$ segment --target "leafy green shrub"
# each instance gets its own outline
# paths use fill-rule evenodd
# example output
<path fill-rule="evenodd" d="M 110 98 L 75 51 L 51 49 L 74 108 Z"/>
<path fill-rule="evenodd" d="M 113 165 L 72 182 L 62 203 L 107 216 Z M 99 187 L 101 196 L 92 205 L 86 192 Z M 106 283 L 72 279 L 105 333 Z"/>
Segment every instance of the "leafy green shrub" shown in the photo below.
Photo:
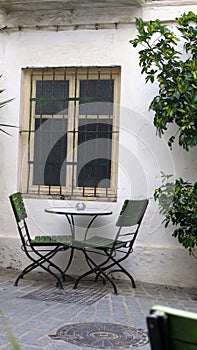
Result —
<path fill-rule="evenodd" d="M 179 242 L 187 249 L 191 252 L 193 248 L 197 247 L 197 182 L 193 184 L 180 178 L 175 180 L 175 182 L 169 182 L 169 178 L 172 176 L 162 174 L 163 182 L 162 186 L 155 190 L 154 199 L 159 202 L 160 212 L 165 215 L 164 223 L 166 228 L 170 223 L 177 228 L 172 232 L 172 236 L 177 237 Z"/>
<path fill-rule="evenodd" d="M 177 135 L 179 146 L 188 151 L 192 147 L 197 145 L 197 24 L 197 15 L 192 12 L 189 12 L 176 19 L 178 25 L 176 28 L 181 36 L 177 35 L 158 20 L 146 22 L 140 18 L 136 19 L 136 23 L 138 34 L 136 38 L 130 41 L 134 48 L 141 44 L 144 47 L 139 52 L 139 63 L 142 68 L 141 73 L 146 75 L 146 82 L 153 82 L 157 81 L 159 89 L 158 95 L 154 97 L 149 107 L 154 113 L 154 125 L 160 137 L 168 130 L 170 124 L 175 124 L 178 128 L 177 132 L 169 138 L 168 143 L 171 149 Z M 166 227 L 170 224 L 176 227 L 172 234 L 187 249 L 191 252 L 197 245 L 197 182 L 193 184 L 180 178 L 173 183 L 168 181 L 171 176 L 163 174 L 163 183 L 161 187 L 155 190 L 154 197 L 158 202 L 162 212 L 165 216 L 164 222 Z M 183 44 L 181 50 L 177 45 Z"/>

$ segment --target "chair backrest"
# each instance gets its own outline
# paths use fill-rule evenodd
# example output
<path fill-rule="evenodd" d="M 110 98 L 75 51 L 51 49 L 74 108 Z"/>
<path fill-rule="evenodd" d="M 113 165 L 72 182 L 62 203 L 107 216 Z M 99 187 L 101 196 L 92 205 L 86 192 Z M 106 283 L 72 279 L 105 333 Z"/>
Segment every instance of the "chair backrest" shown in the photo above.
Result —
<path fill-rule="evenodd" d="M 128 199 L 124 201 L 124 202 L 117 221 L 115 226 L 122 227 L 128 227 L 138 225 L 140 224 L 142 220 L 146 210 L 148 204 L 148 200 L 147 199 L 139 200 L 128 200 Z"/>
<path fill-rule="evenodd" d="M 128 254 L 131 251 L 135 241 L 143 218 L 147 207 L 148 205 L 148 201 L 147 199 L 139 200 L 128 200 L 128 199 L 124 201 L 124 202 L 118 218 L 116 224 L 117 228 L 118 226 L 118 231 L 116 235 L 115 241 L 121 241 L 125 242 L 125 247 L 129 248 Z M 127 227 L 129 228 L 129 232 L 125 232 L 124 228 L 125 228 Z M 117 244 L 118 243 L 113 244 L 116 246 Z"/>
<path fill-rule="evenodd" d="M 27 246 L 31 245 L 31 240 L 27 225 L 25 220 L 27 217 L 27 215 L 23 200 L 22 195 L 20 192 L 16 192 L 9 196 L 9 197 L 11 204 L 15 217 L 16 220 L 23 247 L 24 250 L 26 250 L 26 246 L 29 245 Z"/>
<path fill-rule="evenodd" d="M 25 208 L 22 196 L 20 192 L 18 192 L 9 196 L 10 201 L 12 206 L 13 211 L 17 222 L 19 222 L 27 218 L 27 214 Z"/>
<path fill-rule="evenodd" d="M 156 305 L 151 308 L 150 313 L 151 313 L 147 318 L 147 323 L 149 334 L 150 341 L 152 350 L 197 350 L 197 314 L 192 312 L 175 309 L 169 307 L 159 306 Z"/>

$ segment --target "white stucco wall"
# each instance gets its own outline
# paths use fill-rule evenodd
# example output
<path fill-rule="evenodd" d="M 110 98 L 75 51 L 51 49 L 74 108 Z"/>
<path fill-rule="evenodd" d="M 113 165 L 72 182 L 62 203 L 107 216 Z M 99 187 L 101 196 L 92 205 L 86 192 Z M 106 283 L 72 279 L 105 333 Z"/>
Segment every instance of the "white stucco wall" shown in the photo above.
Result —
<path fill-rule="evenodd" d="M 97 234 L 106 232 L 109 237 L 113 235 L 114 222 L 124 199 L 129 198 L 137 199 L 146 197 L 151 200 L 136 243 L 134 252 L 127 262 L 127 266 L 136 279 L 156 283 L 189 286 L 196 286 L 197 279 L 196 268 L 196 261 L 171 236 L 170 229 L 166 230 L 161 224 L 162 220 L 157 205 L 153 199 L 154 189 L 161 184 L 160 171 L 177 177 L 181 176 L 192 181 L 196 179 L 197 166 L 196 149 L 187 153 L 176 147 L 170 151 L 165 140 L 158 137 L 152 124 L 153 115 L 147 109 L 156 91 L 156 87 L 149 85 L 145 85 L 144 77 L 140 75 L 137 50 L 133 48 L 129 41 L 136 36 L 135 23 L 128 25 L 122 25 L 115 29 L 92 30 L 40 31 L 36 30 L 1 32 L 0 37 L 0 64 L 2 77 L 0 81 L 1 87 L 7 89 L 1 97 L 14 97 L 14 101 L 9 104 L 1 110 L 1 121 L 16 125 L 21 126 L 22 94 L 22 68 L 27 67 L 66 66 L 104 66 L 117 65 L 121 67 L 120 135 L 119 150 L 118 199 L 117 203 L 87 202 L 87 206 L 93 206 L 112 209 L 113 215 L 96 221 L 92 231 Z M 18 129 L 11 129 L 12 138 L 0 133 L 0 149 L 1 153 L 0 162 L 0 204 L 2 209 L 0 213 L 0 266 L 11 267 L 21 268 L 25 261 L 23 254 L 20 250 L 20 244 L 14 219 L 8 199 L 10 194 L 20 189 L 20 178 L 22 170 L 20 148 L 20 134 Z M 44 213 L 44 208 L 55 205 L 62 204 L 62 201 L 27 199 L 25 201 L 29 215 L 30 226 L 33 234 L 47 234 L 51 233 L 62 234 L 69 229 L 65 218 Z M 144 16 L 154 19 L 158 12 L 158 8 L 143 9 Z M 77 273 L 85 267 L 78 261 L 82 256 L 76 255 L 77 262 L 73 265 L 71 272 Z M 81 235 L 81 225 L 78 221 L 78 231 Z M 179 13 L 184 12 L 184 8 L 178 8 Z M 61 262 L 63 265 L 65 257 L 61 256 Z M 197 10 L 197 6 L 193 6 L 192 11 Z M 173 14 L 177 15 L 175 7 Z"/>

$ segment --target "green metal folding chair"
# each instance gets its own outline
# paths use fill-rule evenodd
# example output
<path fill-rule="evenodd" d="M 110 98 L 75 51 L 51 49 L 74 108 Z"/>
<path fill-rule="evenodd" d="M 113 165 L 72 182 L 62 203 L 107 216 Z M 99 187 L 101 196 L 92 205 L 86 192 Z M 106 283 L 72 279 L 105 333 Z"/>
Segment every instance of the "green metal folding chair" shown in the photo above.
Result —
<path fill-rule="evenodd" d="M 85 237 L 85 241 L 73 242 L 74 248 L 81 250 L 84 254 L 87 262 L 90 267 L 90 270 L 78 277 L 73 288 L 76 288 L 81 279 L 95 273 L 96 275 L 95 281 L 101 276 L 105 282 L 106 278 L 113 286 L 115 294 L 117 294 L 117 288 L 115 284 L 115 280 L 108 276 L 114 272 L 122 272 L 130 279 L 133 287 L 136 287 L 133 276 L 123 267 L 122 262 L 132 253 L 134 244 L 143 218 L 148 204 L 148 199 L 142 200 L 125 200 L 118 218 L 116 224 L 118 228 L 114 239 L 104 237 L 94 236 L 90 238 Z M 99 264 L 93 258 L 91 253 L 93 252 L 103 256 L 105 258 L 103 262 Z"/>
<path fill-rule="evenodd" d="M 23 278 L 26 274 L 38 267 L 39 267 L 46 271 L 56 279 L 56 286 L 63 288 L 62 283 L 62 279 L 65 280 L 65 272 L 56 264 L 52 260 L 53 258 L 58 252 L 67 250 L 72 240 L 72 236 L 37 236 L 32 239 L 27 225 L 27 215 L 22 196 L 20 192 L 18 192 L 9 196 L 9 197 L 15 217 L 22 244 L 21 247 L 22 250 L 31 261 L 29 265 L 25 267 L 15 281 L 15 285 L 17 285 L 19 280 Z"/>
<path fill-rule="evenodd" d="M 147 323 L 151 348 L 153 350 L 197 350 L 197 314 L 192 312 L 185 311 L 163 306 L 156 305 L 151 308 L 149 317 L 147 315 Z"/>

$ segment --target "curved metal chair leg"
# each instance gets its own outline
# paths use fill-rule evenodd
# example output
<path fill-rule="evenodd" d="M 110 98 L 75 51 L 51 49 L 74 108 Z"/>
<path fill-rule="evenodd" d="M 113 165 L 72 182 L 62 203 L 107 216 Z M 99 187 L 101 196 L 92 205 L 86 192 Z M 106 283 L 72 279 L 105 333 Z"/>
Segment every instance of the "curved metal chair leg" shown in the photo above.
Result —
<path fill-rule="evenodd" d="M 78 277 L 75 282 L 73 289 L 77 289 L 78 284 L 80 281 L 80 280 L 89 275 L 93 273 L 95 273 L 94 269 L 91 271 L 89 271 Z M 114 289 L 114 294 L 118 294 L 117 288 L 115 284 L 111 279 L 112 278 L 108 278 L 110 277 L 108 276 L 102 271 L 100 271 L 105 277 L 112 285 Z"/>
<path fill-rule="evenodd" d="M 134 288 L 136 288 L 136 285 L 134 279 L 130 273 L 120 264 L 120 261 L 126 260 L 125 259 L 128 255 L 128 254 L 124 257 L 116 261 L 114 257 L 107 254 L 107 250 L 106 252 L 106 254 L 112 262 L 112 263 L 105 267 L 103 267 L 103 270 L 106 271 L 118 265 L 119 269 L 117 268 L 110 270 L 109 273 L 110 274 L 114 272 L 121 272 L 125 274 L 130 280 L 133 287 Z"/>
<path fill-rule="evenodd" d="M 63 272 L 65 275 L 66 272 L 69 268 L 72 262 L 74 254 L 74 248 L 70 247 L 71 251 L 68 263 L 66 267 Z"/>
<path fill-rule="evenodd" d="M 112 285 L 114 289 L 114 294 L 118 294 L 116 285 L 115 284 L 112 280 L 102 269 L 101 265 L 96 265 L 92 259 L 88 256 L 88 260 L 91 262 L 94 267 L 95 268 L 93 268 L 80 276 L 76 279 L 73 289 L 76 289 L 80 280 L 94 273 L 98 273 L 97 272 L 103 275 Z M 86 256 L 86 252 L 83 250 L 84 255 Z"/>
<path fill-rule="evenodd" d="M 125 273 L 128 277 L 130 280 L 133 287 L 134 288 L 136 288 L 136 285 L 134 279 L 128 271 L 126 271 L 122 266 L 121 269 L 115 269 L 110 271 L 109 274 L 116 272 L 118 272 Z"/>
<path fill-rule="evenodd" d="M 28 273 L 32 270 L 36 268 L 37 266 L 37 265 L 36 263 L 34 267 L 33 265 L 35 264 L 32 264 L 30 265 L 24 269 L 20 275 L 19 275 L 15 281 L 14 286 L 17 286 L 20 279 L 23 279 L 23 276 Z M 54 273 L 49 269 L 42 265 L 42 268 L 49 273 L 57 280 L 56 285 L 62 289 L 63 289 L 63 286 L 60 278 Z M 30 267 L 31 265 L 31 269 Z"/>

